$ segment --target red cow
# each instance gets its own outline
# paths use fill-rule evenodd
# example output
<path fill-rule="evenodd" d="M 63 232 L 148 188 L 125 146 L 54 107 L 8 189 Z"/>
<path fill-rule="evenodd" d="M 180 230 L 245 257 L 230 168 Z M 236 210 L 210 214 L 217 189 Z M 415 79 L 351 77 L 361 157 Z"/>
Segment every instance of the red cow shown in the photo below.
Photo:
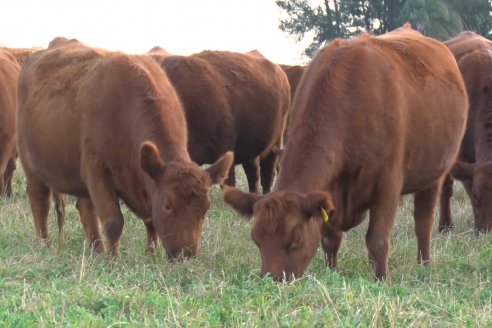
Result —
<path fill-rule="evenodd" d="M 441 198 L 441 213 L 439 225 L 439 232 L 447 231 L 453 227 L 450 204 L 453 188 L 453 177 L 461 180 L 471 201 L 475 219 L 474 229 L 476 234 L 480 232 L 490 232 L 492 228 L 492 74 L 492 42 L 472 32 L 463 32 L 445 43 L 455 56 L 466 86 L 470 106 L 466 130 L 461 146 L 457 162 L 444 183 Z"/>
<path fill-rule="evenodd" d="M 7 50 L 0 49 L 0 196 L 11 196 L 12 192 L 12 180 L 14 171 L 16 167 L 15 162 L 17 156 L 15 138 L 15 122 L 16 100 L 16 84 L 20 68 L 16 61 L 15 57 L 11 55 Z"/>
<path fill-rule="evenodd" d="M 415 193 L 415 230 L 418 242 L 418 261 L 425 264 L 430 261 L 431 239 L 434 212 L 442 179 L 455 161 L 465 126 L 467 111 L 466 91 L 456 63 L 450 51 L 439 41 L 425 37 L 407 26 L 382 36 L 363 35 L 351 40 L 335 40 L 322 49 L 310 63 L 299 85 L 292 109 L 289 140 L 282 155 L 279 175 L 274 188 L 270 194 L 263 196 L 245 193 L 232 187 L 226 188 L 224 196 L 225 201 L 241 214 L 255 217 L 251 234 L 260 251 L 262 259 L 261 276 L 269 272 L 275 279 L 301 277 L 314 255 L 321 240 L 327 265 L 334 269 L 337 265 L 339 250 L 344 232 L 360 224 L 369 211 L 369 226 L 366 237 L 368 255 L 378 280 L 387 279 L 390 238 L 401 194 Z"/>
<path fill-rule="evenodd" d="M 206 51 L 188 56 L 171 56 L 161 51 L 152 51 L 151 56 L 158 61 L 169 77 L 183 103 L 188 125 L 189 143 L 188 147 L 192 160 L 201 165 L 214 162 L 223 152 L 234 150 L 235 164 L 242 164 L 246 173 L 250 192 L 257 192 L 258 166 L 256 159 L 260 157 L 259 163 L 263 193 L 269 192 L 273 179 L 277 156 L 272 150 L 274 146 L 280 146 L 287 113 L 290 103 L 290 87 L 286 76 L 279 66 L 271 62 L 258 53 L 246 54 L 223 51 Z M 234 167 L 232 167 L 226 184 L 235 185 Z"/>
<path fill-rule="evenodd" d="M 124 223 L 118 199 L 122 199 L 136 215 L 144 220 L 148 236 L 148 250 L 152 251 L 158 234 L 170 258 L 193 256 L 199 248 L 204 217 L 210 205 L 208 190 L 211 184 L 224 181 L 233 159 L 232 153 L 227 153 L 205 171 L 192 162 L 187 151 L 187 131 L 184 113 L 174 90 L 160 67 L 149 56 L 133 56 L 91 48 L 75 40 L 56 38 L 47 49 L 36 52 L 24 64 L 18 81 L 18 151 L 27 179 L 27 190 L 34 218 L 37 236 L 48 239 L 47 220 L 50 190 L 77 196 L 77 207 L 88 238 L 97 250 L 102 250 L 98 226 L 98 217 L 105 233 L 109 252 L 117 253 Z"/>

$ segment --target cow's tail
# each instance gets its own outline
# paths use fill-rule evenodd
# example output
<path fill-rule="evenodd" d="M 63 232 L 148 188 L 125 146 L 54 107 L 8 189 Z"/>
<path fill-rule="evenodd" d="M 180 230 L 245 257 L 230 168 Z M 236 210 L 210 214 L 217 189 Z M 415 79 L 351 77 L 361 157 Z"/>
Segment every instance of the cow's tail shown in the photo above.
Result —
<path fill-rule="evenodd" d="M 56 214 L 58 227 L 59 231 L 58 238 L 59 236 L 59 246 L 61 247 L 63 243 L 64 237 L 63 229 L 65 222 L 65 210 L 66 200 L 64 196 L 60 193 L 56 192 L 53 192 L 52 195 L 55 207 Z"/>

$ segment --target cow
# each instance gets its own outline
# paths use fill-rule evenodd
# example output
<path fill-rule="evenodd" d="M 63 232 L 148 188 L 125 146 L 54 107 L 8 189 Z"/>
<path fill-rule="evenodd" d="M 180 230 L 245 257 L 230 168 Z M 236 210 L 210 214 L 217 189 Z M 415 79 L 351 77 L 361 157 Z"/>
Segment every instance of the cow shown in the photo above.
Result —
<path fill-rule="evenodd" d="M 464 84 L 452 54 L 441 42 L 423 36 L 408 26 L 380 36 L 365 34 L 350 40 L 336 39 L 321 49 L 305 70 L 292 107 L 289 140 L 282 155 L 279 175 L 270 194 L 262 196 L 247 193 L 232 187 L 224 188 L 224 201 L 241 215 L 254 217 L 251 234 L 261 253 L 261 276 L 270 273 L 275 280 L 301 277 L 316 253 L 320 240 L 328 267 L 335 269 L 344 232 L 360 224 L 369 212 L 369 222 L 365 245 L 377 280 L 388 280 L 388 259 L 390 248 L 390 238 L 401 195 L 413 193 L 415 202 L 414 217 L 418 248 L 418 261 L 426 265 L 430 260 L 433 217 L 442 179 L 455 161 L 465 126 L 467 111 L 467 99 Z"/>
<path fill-rule="evenodd" d="M 205 170 L 191 160 L 187 148 L 187 132 L 184 112 L 175 91 L 159 65 L 146 55 L 131 55 L 92 48 L 76 40 L 57 37 L 53 40 L 48 48 L 34 53 L 25 63 L 20 73 L 18 84 L 18 118 L 17 123 L 19 156 L 27 178 L 27 191 L 34 218 L 36 233 L 44 242 L 48 240 L 47 218 L 51 191 L 77 196 L 76 206 L 88 238 L 96 251 L 104 251 L 98 224 L 99 219 L 106 238 L 106 252 L 117 255 L 124 222 L 118 199 L 123 200 L 134 213 L 143 220 L 147 230 L 147 251 L 152 252 L 159 237 L 170 259 L 182 259 L 196 255 L 199 248 L 204 217 L 210 205 L 208 190 L 212 184 L 221 184 L 226 178 L 233 161 L 233 152 L 227 152 Z"/>
<path fill-rule="evenodd" d="M 15 137 L 15 124 L 16 102 L 16 86 L 18 75 L 20 71 L 20 67 L 17 62 L 15 57 L 9 52 L 0 48 L 0 196 L 6 196 L 10 197 L 12 194 L 12 182 L 13 176 L 16 166 L 15 162 L 17 157 Z"/>
<path fill-rule="evenodd" d="M 156 59 L 165 71 L 176 90 L 183 104 L 189 130 L 189 144 L 188 149 L 192 160 L 200 165 L 214 162 L 224 151 L 234 151 L 235 164 L 242 164 L 248 180 L 249 191 L 258 192 L 258 171 L 260 171 L 263 194 L 269 192 L 273 181 L 277 155 L 272 151 L 274 146 L 280 146 L 287 113 L 290 103 L 290 87 L 286 76 L 279 66 L 273 63 L 258 53 L 248 54 L 224 51 L 205 51 L 188 56 L 170 55 L 161 51 L 152 51 L 151 56 Z M 225 184 L 235 185 L 234 165 Z"/>
<path fill-rule="evenodd" d="M 466 86 L 469 102 L 469 111 L 466 130 L 459 153 L 457 162 L 444 182 L 441 197 L 441 214 L 438 228 L 440 232 L 450 231 L 453 227 L 452 217 L 450 207 L 450 201 L 453 191 L 453 182 L 454 178 L 462 182 L 471 202 L 474 215 L 474 230 L 475 234 L 490 232 L 492 228 L 492 99 L 492 42 L 485 38 L 472 32 L 462 32 L 452 39 L 444 42 L 455 56 Z"/>

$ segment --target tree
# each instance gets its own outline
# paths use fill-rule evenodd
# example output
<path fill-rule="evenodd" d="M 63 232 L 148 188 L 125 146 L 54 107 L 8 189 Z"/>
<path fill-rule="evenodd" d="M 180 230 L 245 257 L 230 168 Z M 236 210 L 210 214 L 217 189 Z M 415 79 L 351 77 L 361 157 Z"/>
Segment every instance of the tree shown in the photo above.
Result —
<path fill-rule="evenodd" d="M 492 4 L 492 0 L 448 0 L 448 1 L 460 15 L 465 30 L 470 30 L 489 38 L 492 38 L 492 21 L 491 16 Z"/>
<path fill-rule="evenodd" d="M 305 53 L 310 58 L 326 40 L 329 40 L 347 35 L 347 31 L 344 30 L 344 26 L 341 22 L 341 18 L 337 0 L 331 1 L 331 6 L 328 0 L 325 0 L 324 7 L 320 5 L 312 7 L 308 0 L 304 0 L 286 1 L 276 1 L 276 4 L 287 13 L 290 19 L 281 20 L 279 28 L 283 31 L 293 35 L 297 41 L 301 41 L 309 31 L 314 31 L 314 35 L 312 43 L 306 48 Z"/>
<path fill-rule="evenodd" d="M 405 19 L 412 24 L 413 27 L 424 35 L 428 35 L 441 40 L 449 39 L 458 33 L 463 30 L 463 22 L 461 17 L 452 5 L 448 2 L 441 0 L 406 0 L 400 15 L 401 19 Z"/>
<path fill-rule="evenodd" d="M 443 40 L 450 38 L 459 32 L 465 29 L 474 31 L 485 36 L 490 36 L 492 28 L 492 0 L 350 0 L 328 0 L 318 1 L 318 5 L 313 5 L 311 0 L 275 0 L 276 5 L 283 10 L 288 18 L 281 19 L 279 27 L 283 31 L 293 36 L 298 42 L 312 35 L 312 40 L 304 52 L 306 56 L 311 57 L 324 43 L 337 37 L 348 38 L 366 31 L 376 34 L 386 33 L 408 22 L 423 34 Z"/>

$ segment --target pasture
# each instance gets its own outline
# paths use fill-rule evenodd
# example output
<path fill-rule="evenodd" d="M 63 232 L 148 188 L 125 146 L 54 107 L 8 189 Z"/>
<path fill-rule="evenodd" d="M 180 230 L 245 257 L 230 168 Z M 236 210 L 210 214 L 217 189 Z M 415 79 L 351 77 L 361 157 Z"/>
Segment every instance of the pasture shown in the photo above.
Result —
<path fill-rule="evenodd" d="M 212 187 L 213 205 L 204 226 L 202 248 L 197 258 L 176 264 L 170 264 L 160 244 L 155 256 L 145 255 L 146 235 L 143 223 L 128 210 L 124 210 L 125 224 L 119 257 L 110 260 L 92 253 L 84 241 L 84 235 L 73 200 L 69 200 L 63 243 L 59 246 L 57 240 L 57 228 L 54 213 L 50 213 L 51 247 L 45 247 L 36 241 L 30 207 L 25 192 L 25 178 L 19 169 L 16 174 L 13 198 L 0 200 L 0 327 L 50 327 L 57 326 L 124 327 L 146 326 L 173 327 L 382 327 L 465 327 L 492 327 L 492 235 L 474 237 L 472 229 L 472 210 L 460 184 L 456 183 L 453 204 L 456 227 L 453 233 L 442 235 L 433 230 L 432 262 L 429 267 L 418 266 L 416 259 L 416 241 L 412 216 L 412 198 L 406 197 L 402 200 L 392 237 L 392 248 L 389 266 L 391 282 L 386 284 L 374 282 L 372 269 L 368 263 L 365 247 L 366 222 L 346 234 L 340 253 L 339 272 L 332 272 L 324 267 L 321 249 L 303 278 L 288 284 L 274 283 L 269 277 L 258 279 L 260 264 L 259 251 L 250 238 L 251 223 L 239 218 L 222 203 L 220 188 Z M 242 171 L 238 170 L 239 186 L 245 191 L 247 185 Z"/>

